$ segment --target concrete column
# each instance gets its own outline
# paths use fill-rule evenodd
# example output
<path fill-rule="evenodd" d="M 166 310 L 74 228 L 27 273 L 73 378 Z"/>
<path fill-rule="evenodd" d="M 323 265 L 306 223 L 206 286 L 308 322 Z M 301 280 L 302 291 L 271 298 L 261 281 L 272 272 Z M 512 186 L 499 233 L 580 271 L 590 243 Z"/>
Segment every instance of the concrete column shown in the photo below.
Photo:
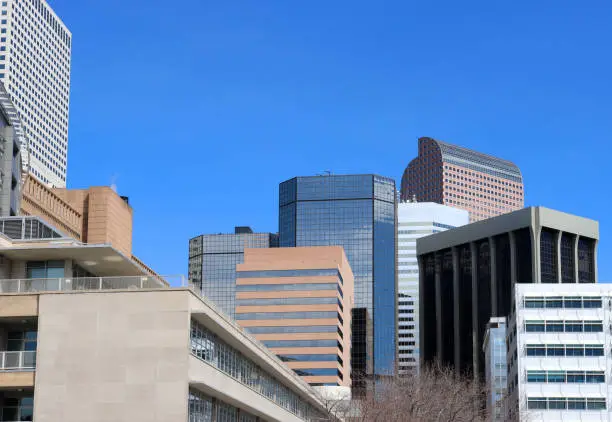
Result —
<path fill-rule="evenodd" d="M 490 260 L 491 284 L 491 309 L 492 315 L 497 316 L 497 279 L 496 246 L 495 237 L 488 237 L 489 246 Z"/>
<path fill-rule="evenodd" d="M 593 248 L 593 261 L 594 281 L 596 283 L 598 283 L 598 253 L 597 255 L 598 249 L 598 244 L 599 240 L 598 239 L 594 239 Z"/>
<path fill-rule="evenodd" d="M 556 235 L 556 250 L 557 262 L 556 266 L 557 272 L 557 277 L 558 283 L 562 283 L 562 274 L 561 265 L 562 261 L 561 256 L 561 241 L 563 233 L 562 231 L 558 231 Z"/>
<path fill-rule="evenodd" d="M 478 272 L 477 249 L 475 242 L 470 242 L 472 283 L 472 322 L 473 364 L 474 378 L 477 379 L 479 371 L 479 362 L 478 357 L 480 346 L 478 343 Z"/>
<path fill-rule="evenodd" d="M 424 311 L 424 289 L 423 287 L 425 283 L 425 269 L 424 260 L 422 256 L 418 256 L 417 258 L 419 269 L 419 311 L 419 348 L 424 344 L 425 331 L 421 327 L 425 320 Z M 424 354 L 419 352 L 419 366 L 422 366 L 424 363 Z"/>
<path fill-rule="evenodd" d="M 438 360 L 441 360 L 442 356 L 442 317 L 441 294 L 441 282 L 442 260 L 442 254 L 439 252 L 435 252 L 435 273 L 434 277 L 435 281 L 435 295 L 436 317 L 436 355 Z"/>
<path fill-rule="evenodd" d="M 453 319 L 454 323 L 454 364 L 457 371 L 459 374 L 460 362 L 460 350 L 459 346 L 461 339 L 459 338 L 460 328 L 460 320 L 461 316 L 459 312 L 459 304 L 460 300 L 459 295 L 459 279 L 460 275 L 459 256 L 459 251 L 456 246 L 451 248 L 452 254 L 453 278 L 453 293 L 454 315 Z"/>
<path fill-rule="evenodd" d="M 580 236 L 576 234 L 575 238 L 574 249 L 574 261 L 575 281 L 577 283 L 579 283 L 579 264 L 578 257 L 579 259 L 578 249 L 578 245 Z"/>
<path fill-rule="evenodd" d="M 541 283 L 541 271 L 540 248 L 540 241 L 541 227 L 536 227 L 530 226 L 530 230 L 532 247 L 532 273 L 533 283 Z"/>
<path fill-rule="evenodd" d="M 509 234 L 510 256 L 511 268 L 511 285 L 514 286 L 517 282 L 517 263 L 516 242 L 514 232 L 510 231 Z M 514 287 L 511 288 L 512 292 L 514 291 Z"/>

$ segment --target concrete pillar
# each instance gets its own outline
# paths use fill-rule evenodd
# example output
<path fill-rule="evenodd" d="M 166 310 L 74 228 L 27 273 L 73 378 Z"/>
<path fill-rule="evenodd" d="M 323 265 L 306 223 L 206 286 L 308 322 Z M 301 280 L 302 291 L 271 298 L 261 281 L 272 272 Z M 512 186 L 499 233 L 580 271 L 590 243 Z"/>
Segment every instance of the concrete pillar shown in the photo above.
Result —
<path fill-rule="evenodd" d="M 460 320 L 461 316 L 459 312 L 459 304 L 460 300 L 459 295 L 459 279 L 460 275 L 459 254 L 458 248 L 456 246 L 451 248 L 452 254 L 453 278 L 453 293 L 454 315 L 453 319 L 454 323 L 454 363 L 456 371 L 459 373 L 460 363 L 460 350 L 459 346 L 461 339 L 459 338 L 460 328 Z"/>
<path fill-rule="evenodd" d="M 580 236 L 576 234 L 575 238 L 574 251 L 574 260 L 575 282 L 579 284 L 579 262 L 578 245 Z"/>
<path fill-rule="evenodd" d="M 541 227 L 536 227 L 530 226 L 530 230 L 532 247 L 532 273 L 533 283 L 541 283 L 541 271 L 540 248 L 540 241 Z"/>
<path fill-rule="evenodd" d="M 498 316 L 497 311 L 497 279 L 496 246 L 495 237 L 488 237 L 489 246 L 490 260 L 491 284 L 491 311 L 493 316 Z"/>
<path fill-rule="evenodd" d="M 434 277 L 435 281 L 435 295 L 436 317 L 436 355 L 438 360 L 442 360 L 442 316 L 441 293 L 441 283 L 442 261 L 443 255 L 439 252 L 435 252 L 435 273 Z"/>
<path fill-rule="evenodd" d="M 598 250 L 598 244 L 599 240 L 598 239 L 594 239 L 593 246 L 593 263 L 594 279 L 594 283 L 598 283 L 598 258 L 597 254 Z"/>
<path fill-rule="evenodd" d="M 556 235 L 556 252 L 557 262 L 556 266 L 557 272 L 557 281 L 558 283 L 562 283 L 562 274 L 561 265 L 562 261 L 561 256 L 561 241 L 563 233 L 562 231 L 558 231 Z"/>
<path fill-rule="evenodd" d="M 511 285 L 514 286 L 517 282 L 517 263 L 516 242 L 514 232 L 510 231 L 509 234 L 510 253 L 511 271 Z M 512 292 L 514 291 L 514 287 L 511 288 Z"/>
<path fill-rule="evenodd" d="M 474 378 L 477 379 L 479 371 L 479 361 L 478 357 L 480 346 L 478 343 L 478 272 L 477 249 L 475 242 L 470 242 L 471 259 L 472 289 L 472 323 L 473 363 L 472 363 L 474 374 Z"/>
<path fill-rule="evenodd" d="M 425 330 L 420 328 L 425 321 L 424 310 L 427 305 L 424 306 L 424 289 L 423 287 L 425 283 L 425 269 L 424 260 L 422 256 L 418 256 L 417 258 L 419 269 L 419 305 L 418 309 L 419 313 L 419 348 L 424 344 Z M 419 352 L 419 366 L 423 366 L 424 362 L 424 354 Z"/>

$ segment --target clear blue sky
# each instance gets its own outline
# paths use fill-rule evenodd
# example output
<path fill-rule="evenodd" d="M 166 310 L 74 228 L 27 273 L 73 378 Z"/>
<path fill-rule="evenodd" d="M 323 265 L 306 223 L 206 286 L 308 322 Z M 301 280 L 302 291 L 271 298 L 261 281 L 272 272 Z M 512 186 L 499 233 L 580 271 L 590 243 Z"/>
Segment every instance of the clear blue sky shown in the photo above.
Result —
<path fill-rule="evenodd" d="M 134 253 L 163 274 L 187 273 L 187 239 L 198 234 L 232 231 L 234 225 L 250 225 L 258 231 L 277 231 L 278 182 L 297 175 L 311 175 L 328 169 L 336 173 L 376 172 L 400 180 L 404 167 L 416 154 L 417 137 L 430 136 L 517 162 L 525 177 L 527 205 L 543 205 L 601 221 L 600 280 L 612 280 L 610 208 L 610 135 L 612 131 L 612 60 L 610 54 L 612 2 L 606 1 L 517 1 L 513 2 L 389 1 L 186 0 L 175 2 L 152 0 L 52 0 L 52 5 L 73 32 L 72 83 L 68 169 L 68 185 L 73 188 L 116 183 L 121 194 L 128 195 L 135 211 Z"/>

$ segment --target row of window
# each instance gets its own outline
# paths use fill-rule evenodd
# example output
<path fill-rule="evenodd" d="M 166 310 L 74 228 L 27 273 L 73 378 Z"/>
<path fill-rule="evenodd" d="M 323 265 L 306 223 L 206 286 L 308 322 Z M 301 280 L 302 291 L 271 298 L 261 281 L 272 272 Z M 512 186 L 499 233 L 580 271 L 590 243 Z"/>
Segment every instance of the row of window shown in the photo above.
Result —
<path fill-rule="evenodd" d="M 286 333 L 327 333 L 336 332 L 341 329 L 336 325 L 315 325 L 311 326 L 273 326 L 251 327 L 245 327 L 248 332 L 252 334 L 263 334 Z"/>
<path fill-rule="evenodd" d="M 322 304 L 336 304 L 341 305 L 340 300 L 336 297 L 303 297 L 299 298 L 268 298 L 246 299 L 236 299 L 236 306 L 259 306 L 282 305 L 299 305 Z"/>
<path fill-rule="evenodd" d="M 236 292 L 268 291 L 298 291 L 321 290 L 337 290 L 341 291 L 337 283 L 294 283 L 290 284 L 236 284 Z"/>
<path fill-rule="evenodd" d="M 268 312 L 246 313 L 240 313 L 236 314 L 236 320 L 265 320 L 288 319 L 319 319 L 336 318 L 341 319 L 339 313 L 332 311 L 328 312 L 320 311 L 314 311 L 312 312 Z"/>
<path fill-rule="evenodd" d="M 213 420 L 217 422 L 254 422 L 258 421 L 257 417 L 217 399 L 212 398 L 198 391 L 190 390 L 188 404 L 189 422 L 212 422 Z M 259 421 L 264 421 L 260 418 Z"/>
<path fill-rule="evenodd" d="M 553 308 L 578 309 L 589 308 L 602 308 L 602 297 L 583 297 L 577 296 L 575 297 L 528 297 L 524 298 L 524 307 L 536 309 Z"/>
<path fill-rule="evenodd" d="M 605 375 L 604 371 L 539 371 L 527 371 L 527 382 L 530 383 L 605 383 Z"/>
<path fill-rule="evenodd" d="M 591 356 L 604 356 L 604 345 L 590 345 L 576 344 L 570 345 L 556 344 L 552 345 L 538 344 L 528 344 L 526 347 L 526 356 L 554 356 L 559 357 L 566 356 L 570 357 Z"/>
<path fill-rule="evenodd" d="M 532 320 L 525 322 L 525 331 L 528 332 L 597 332 L 603 332 L 603 325 L 602 321 L 546 321 L 536 321 Z"/>
<path fill-rule="evenodd" d="M 317 340 L 262 340 L 261 343 L 269 348 L 290 348 L 313 347 L 336 347 L 341 348 L 340 343 L 336 340 L 323 340 L 319 339 Z"/>
<path fill-rule="evenodd" d="M 528 409 L 533 410 L 606 410 L 606 402 L 605 398 L 569 398 L 563 397 L 537 398 L 531 397 L 527 399 Z"/>
<path fill-rule="evenodd" d="M 300 277 L 337 276 L 342 280 L 340 273 L 337 269 L 300 269 L 298 270 L 273 270 L 251 271 L 242 271 L 237 273 L 237 278 L 265 278 L 288 277 Z"/>
<path fill-rule="evenodd" d="M 241 353 L 226 343 L 215 334 L 199 323 L 191 320 L 191 353 L 198 358 L 210 364 L 255 391 L 261 394 L 285 409 L 303 419 L 308 421 L 323 420 L 324 415 L 288 388 Z"/>

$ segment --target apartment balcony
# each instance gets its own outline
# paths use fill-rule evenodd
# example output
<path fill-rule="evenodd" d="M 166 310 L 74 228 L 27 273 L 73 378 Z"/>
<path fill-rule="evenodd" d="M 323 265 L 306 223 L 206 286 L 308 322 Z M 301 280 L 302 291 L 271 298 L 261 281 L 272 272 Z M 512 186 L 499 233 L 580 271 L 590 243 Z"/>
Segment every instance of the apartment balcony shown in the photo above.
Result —
<path fill-rule="evenodd" d="M 172 287 L 193 287 L 184 276 L 119 276 L 117 277 L 88 277 L 66 278 L 24 279 L 6 279 L 0 280 L 0 294 L 13 293 L 24 293 L 76 291 L 117 290 L 162 289 Z"/>
<path fill-rule="evenodd" d="M 2 351 L 0 354 L 0 371 L 34 371 L 36 366 L 36 351 Z"/>

